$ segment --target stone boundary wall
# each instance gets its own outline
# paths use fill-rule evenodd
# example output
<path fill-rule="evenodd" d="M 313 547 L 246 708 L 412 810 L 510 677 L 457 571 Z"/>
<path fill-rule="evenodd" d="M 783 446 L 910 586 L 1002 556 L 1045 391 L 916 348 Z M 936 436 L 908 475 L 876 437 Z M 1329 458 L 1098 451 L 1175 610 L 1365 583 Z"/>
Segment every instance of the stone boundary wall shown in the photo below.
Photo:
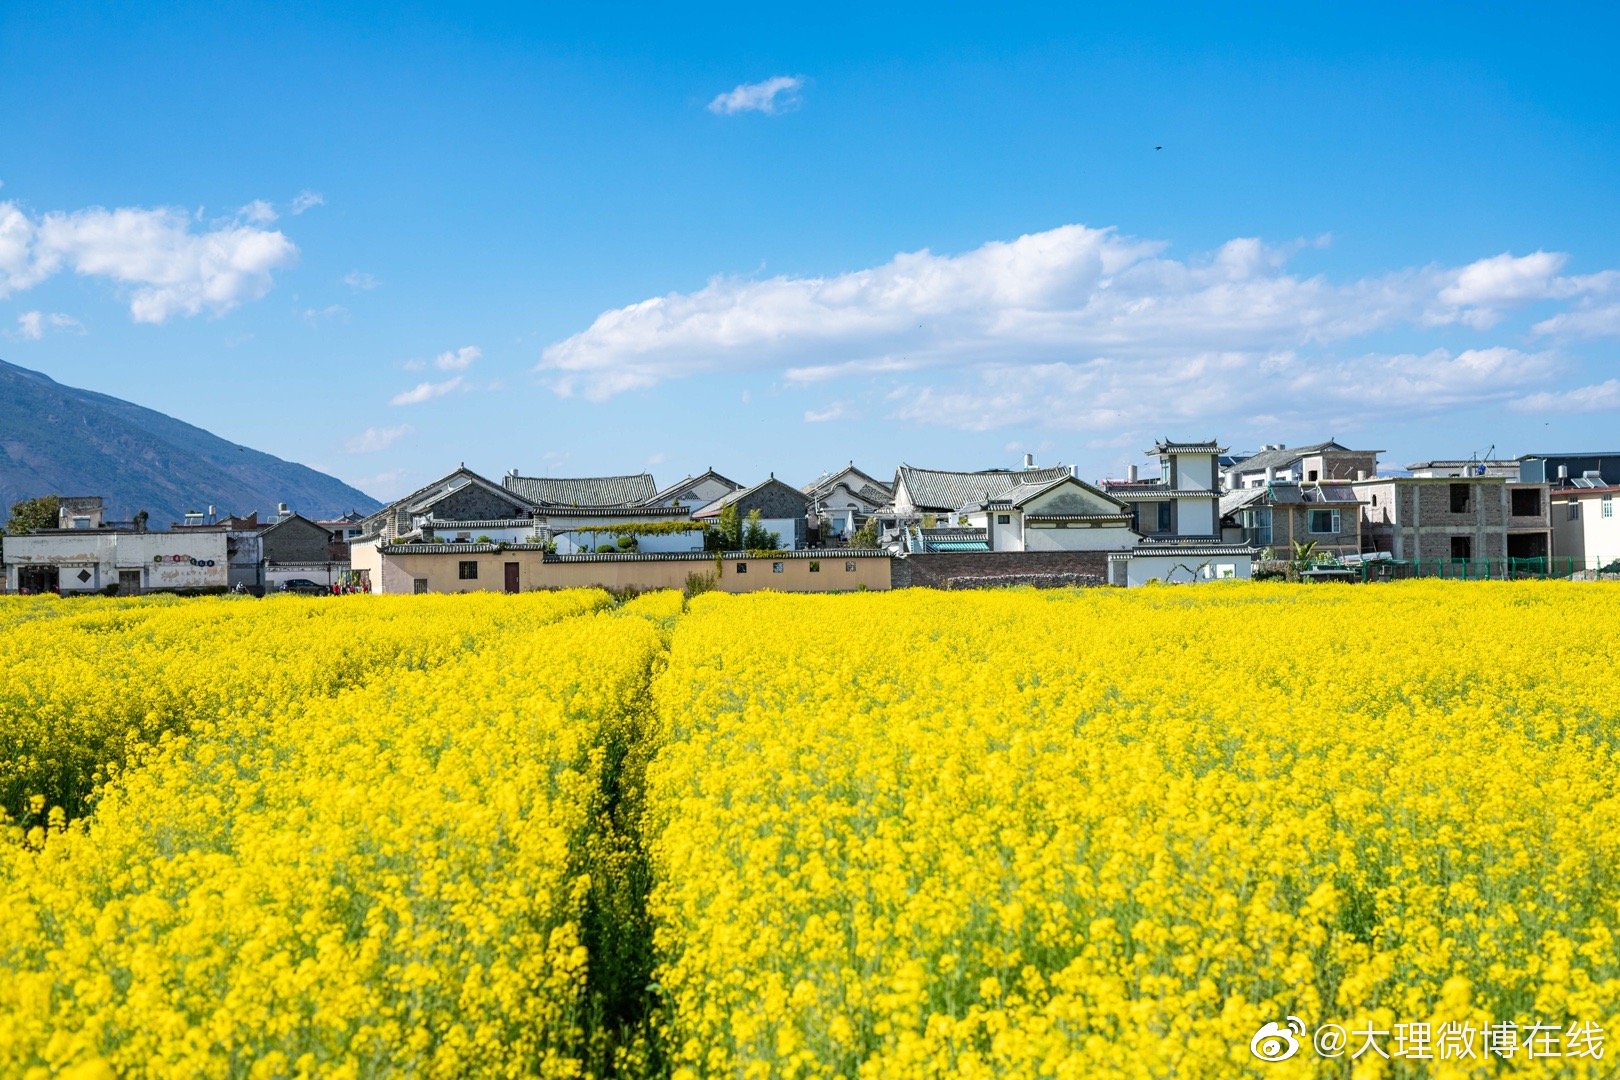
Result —
<path fill-rule="evenodd" d="M 1107 551 L 1038 551 L 1034 552 L 979 552 L 914 554 L 895 559 L 892 565 L 892 579 L 894 588 L 925 587 L 948 589 L 1001 587 L 1032 584 L 1037 587 L 1066 587 L 1080 585 L 1106 585 L 1108 578 Z"/>

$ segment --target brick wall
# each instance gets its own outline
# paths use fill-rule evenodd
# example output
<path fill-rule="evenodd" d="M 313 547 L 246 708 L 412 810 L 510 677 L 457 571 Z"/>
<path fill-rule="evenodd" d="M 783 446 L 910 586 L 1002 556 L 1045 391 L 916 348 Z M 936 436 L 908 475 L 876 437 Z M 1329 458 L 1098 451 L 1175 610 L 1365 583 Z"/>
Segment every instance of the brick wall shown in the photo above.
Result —
<path fill-rule="evenodd" d="M 1028 552 L 952 553 L 914 554 L 892 562 L 893 587 L 965 588 L 1029 584 L 1050 587 L 1076 585 L 1101 585 L 1107 582 L 1107 551 L 1038 551 Z"/>

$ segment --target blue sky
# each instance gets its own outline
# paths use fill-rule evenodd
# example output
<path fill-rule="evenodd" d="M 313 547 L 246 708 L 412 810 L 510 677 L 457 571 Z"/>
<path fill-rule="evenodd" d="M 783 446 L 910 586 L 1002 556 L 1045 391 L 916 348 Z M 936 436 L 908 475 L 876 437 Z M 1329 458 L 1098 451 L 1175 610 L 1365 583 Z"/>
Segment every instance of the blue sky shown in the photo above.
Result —
<path fill-rule="evenodd" d="M 799 483 L 850 459 L 883 476 L 901 462 L 940 467 L 1077 462 L 1084 477 L 1118 474 L 1158 437 L 1217 437 L 1235 449 L 1327 439 L 1386 450 L 1386 461 L 1613 445 L 1620 411 L 1619 78 L 1612 7 L 1213 6 L 1061 13 L 1044 8 L 824 8 L 816 20 L 755 6 L 490 8 L 156 5 L 110 9 L 11 3 L 0 9 L 0 358 L 174 414 L 232 439 L 323 469 L 386 499 L 465 463 L 490 475 L 652 472 L 663 483 L 711 465 L 744 482 L 773 472 Z"/>

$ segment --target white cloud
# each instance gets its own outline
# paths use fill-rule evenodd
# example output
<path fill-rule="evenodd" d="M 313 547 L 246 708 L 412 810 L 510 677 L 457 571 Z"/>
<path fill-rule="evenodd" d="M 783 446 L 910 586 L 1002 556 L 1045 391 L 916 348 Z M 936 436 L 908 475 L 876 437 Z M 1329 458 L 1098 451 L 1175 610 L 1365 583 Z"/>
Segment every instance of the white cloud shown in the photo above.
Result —
<path fill-rule="evenodd" d="M 797 105 L 804 82 L 803 77 L 778 75 L 755 83 L 741 84 L 730 91 L 718 95 L 708 105 L 709 111 L 722 115 L 730 115 L 750 111 L 774 114 Z"/>
<path fill-rule="evenodd" d="M 804 421 L 808 423 L 828 422 L 844 418 L 846 414 L 846 406 L 841 402 L 835 402 L 823 408 L 819 409 L 806 410 L 803 415 Z"/>
<path fill-rule="evenodd" d="M 367 291 L 377 288 L 380 283 L 378 279 L 372 274 L 358 270 L 353 270 L 342 279 L 344 284 L 357 291 Z"/>
<path fill-rule="evenodd" d="M 378 452 L 388 448 L 402 438 L 414 433 L 414 428 L 409 425 L 401 425 L 390 427 L 370 427 L 360 434 L 348 440 L 345 447 L 349 454 L 362 454 Z"/>
<path fill-rule="evenodd" d="M 1593 302 L 1589 297 L 1572 310 L 1560 313 L 1535 324 L 1532 329 L 1536 334 L 1583 338 L 1611 336 L 1620 336 L 1620 303 L 1603 304 Z"/>
<path fill-rule="evenodd" d="M 1308 358 L 1292 352 L 1269 353 L 1225 352 L 1162 360 L 1099 359 L 1078 363 L 998 364 L 979 369 L 965 384 L 912 386 L 894 391 L 892 418 L 979 432 L 1017 426 L 1100 433 L 1140 430 L 1211 430 L 1238 417 L 1269 416 L 1272 428 L 1294 419 L 1315 424 L 1329 411 L 1380 415 L 1419 415 L 1456 407 L 1511 403 L 1528 387 L 1545 381 L 1557 368 L 1551 356 L 1493 347 L 1454 353 L 1439 349 L 1422 354 L 1373 355 L 1335 359 Z"/>
<path fill-rule="evenodd" d="M 277 220 L 278 214 L 270 203 L 261 199 L 256 199 L 238 210 L 237 215 L 239 219 L 255 224 L 268 224 Z"/>
<path fill-rule="evenodd" d="M 481 349 L 476 346 L 471 345 L 444 352 L 435 357 L 432 363 L 435 368 L 442 371 L 461 371 L 466 369 L 482 357 Z"/>
<path fill-rule="evenodd" d="M 305 190 L 295 197 L 291 205 L 290 211 L 295 217 L 312 208 L 324 205 L 324 196 L 318 193 L 309 190 Z"/>
<path fill-rule="evenodd" d="M 92 208 L 71 212 L 51 212 L 34 219 L 11 203 L 0 203 L 0 298 L 28 289 L 62 271 L 106 278 L 127 289 L 131 314 L 137 322 L 161 323 L 173 316 L 224 312 L 246 300 L 261 298 L 272 286 L 271 272 L 294 263 L 298 250 L 285 235 L 236 220 L 194 233 L 192 215 L 176 208 Z"/>
<path fill-rule="evenodd" d="M 418 404 L 449 394 L 462 386 L 464 379 L 460 376 L 440 382 L 423 382 L 409 390 L 401 392 L 390 399 L 389 405 L 399 406 Z"/>
<path fill-rule="evenodd" d="M 1603 382 L 1560 392 L 1542 391 L 1528 396 L 1512 405 L 1516 410 L 1526 412 L 1593 412 L 1620 408 L 1620 379 L 1609 379 Z"/>
<path fill-rule="evenodd" d="M 47 332 L 70 332 L 78 334 L 86 333 L 85 326 L 78 320 L 63 313 L 45 313 L 37 310 L 23 313 L 18 316 L 18 328 L 14 336 L 29 340 L 41 340 Z"/>
<path fill-rule="evenodd" d="M 320 309 L 312 308 L 303 309 L 301 313 L 303 319 L 313 326 L 323 320 L 340 320 L 347 321 L 350 313 L 347 308 L 340 305 L 333 304 Z"/>
<path fill-rule="evenodd" d="M 1082 422 L 1039 406 L 1038 393 L 1059 392 L 1064 403 L 1084 400 L 1084 423 L 1122 425 L 1141 412 L 1132 395 L 1151 394 L 1153 410 L 1184 408 L 1187 383 L 1164 372 L 1206 371 L 1219 385 L 1199 385 L 1203 405 L 1249 399 L 1237 382 L 1259 380 L 1274 393 L 1282 372 L 1298 391 L 1365 402 L 1381 396 L 1405 408 L 1480 398 L 1474 388 L 1509 397 L 1521 371 L 1552 371 L 1552 356 L 1490 347 L 1341 360 L 1341 345 L 1371 334 L 1451 325 L 1482 327 L 1534 302 L 1589 300 L 1620 289 L 1620 274 L 1610 271 L 1582 277 L 1565 275 L 1563 254 L 1498 255 L 1461 266 L 1404 268 L 1342 281 L 1291 272 L 1289 261 L 1312 242 L 1275 245 L 1240 237 L 1203 256 L 1167 258 L 1165 243 L 1072 224 L 954 255 L 906 252 L 881 265 L 828 277 L 714 278 L 697 291 L 658 296 L 600 314 L 588 328 L 543 349 L 538 367 L 555 393 L 597 400 L 702 373 L 772 373 L 796 385 L 866 378 L 921 379 L 920 399 L 900 406 L 909 416 L 950 415 L 996 426 L 999 414 L 1062 427 Z M 954 372 L 943 380 L 925 374 L 939 368 Z M 995 372 L 986 386 L 971 374 Z M 1267 400 L 1264 413 L 1285 407 Z"/>

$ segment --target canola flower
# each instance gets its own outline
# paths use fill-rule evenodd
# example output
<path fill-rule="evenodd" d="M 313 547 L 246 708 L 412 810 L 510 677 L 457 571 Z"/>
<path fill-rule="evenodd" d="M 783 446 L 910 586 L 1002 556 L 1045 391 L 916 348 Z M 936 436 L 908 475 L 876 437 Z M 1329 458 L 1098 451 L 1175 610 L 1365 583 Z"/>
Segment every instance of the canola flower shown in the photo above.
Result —
<path fill-rule="evenodd" d="M 606 594 L 579 592 L 478 603 L 441 604 L 421 610 L 365 603 L 346 613 L 357 636 L 395 637 L 395 662 L 328 696 L 319 677 L 267 707 L 197 717 L 106 785 L 91 816 L 57 828 L 45 844 L 0 844 L 0 1075 L 281 1076 L 575 1076 L 584 1062 L 591 823 L 600 789 L 603 733 L 641 693 L 659 634 L 648 621 L 587 614 L 606 603 Z M 300 604 L 265 608 L 265 617 L 292 626 L 320 620 Z M 316 652 L 341 645 L 321 626 L 305 642 Z"/>
<path fill-rule="evenodd" d="M 1612 674 L 1620 660 L 1620 591 L 1560 583 L 1416 583 L 1385 587 L 1214 586 L 1172 591 L 698 597 L 680 624 L 656 691 L 663 743 L 646 779 L 659 983 L 669 1002 L 662 1035 L 678 1077 L 1607 1076 L 1617 1054 L 1488 1060 L 1476 1036 L 1472 1058 L 1430 1059 L 1319 1057 L 1310 1045 L 1286 1062 L 1259 1062 L 1248 1048 L 1260 1025 L 1288 1017 L 1379 1030 L 1390 1054 L 1394 1025 L 1596 1024 L 1620 1038 L 1620 764 Z"/>
<path fill-rule="evenodd" d="M 1620 756 L 1612 691 L 1620 590 L 1594 584 L 1413 582 L 1361 588 L 1223 584 L 1182 589 L 750 596 L 651 594 L 614 606 L 606 593 L 245 601 L 0 599 L 0 880 L 0 1076 L 505 1076 L 840 1077 L 1607 1076 L 1620 1045 L 1594 1056 L 1440 1058 L 1320 1057 L 1309 1044 L 1286 1062 L 1259 1062 L 1248 1047 L 1261 1025 L 1287 1018 L 1380 1031 L 1390 1053 L 1397 1025 L 1594 1024 L 1620 1038 Z"/>
<path fill-rule="evenodd" d="M 217 599 L 204 602 L 168 597 L 64 602 L 54 597 L 0 598 L 0 813 L 22 820 L 37 800 L 77 818 L 95 787 L 140 749 L 199 723 L 256 716 L 266 718 L 293 701 L 336 693 L 378 671 L 430 667 L 531 617 L 530 610 L 481 595 L 459 604 L 454 597 L 350 597 L 332 598 Z M 582 611 L 608 603 L 602 593 L 578 592 L 558 601 L 557 613 Z"/>

